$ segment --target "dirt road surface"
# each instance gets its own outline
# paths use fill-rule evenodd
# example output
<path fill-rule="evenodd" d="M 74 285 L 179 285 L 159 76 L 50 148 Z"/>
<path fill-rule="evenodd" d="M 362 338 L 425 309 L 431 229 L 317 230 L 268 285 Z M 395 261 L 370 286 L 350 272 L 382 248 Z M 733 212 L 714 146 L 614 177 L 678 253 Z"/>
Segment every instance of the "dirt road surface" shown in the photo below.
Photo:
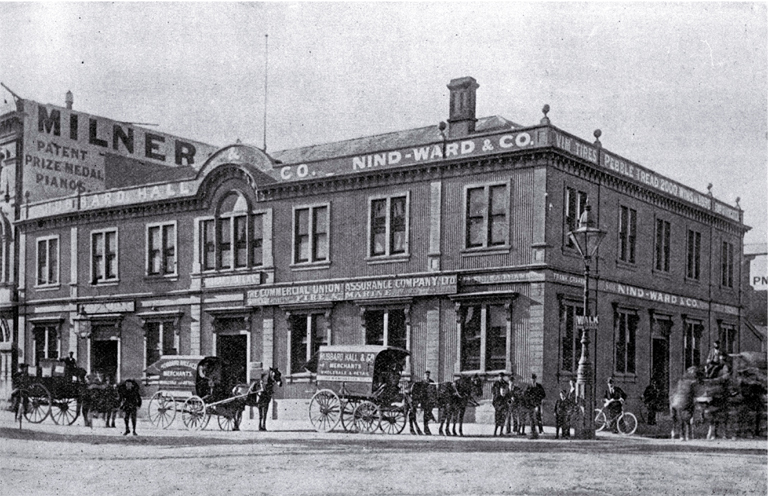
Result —
<path fill-rule="evenodd" d="M 270 432 L 258 432 L 246 424 L 241 432 L 167 430 L 157 430 L 146 422 L 139 422 L 139 436 L 122 436 L 120 426 L 116 429 L 52 426 L 49 421 L 36 425 L 14 426 L 10 413 L 0 411 L 0 495 L 216 495 L 417 494 L 422 495 L 473 494 L 586 495 L 709 495 L 713 494 L 764 495 L 768 492 L 767 475 L 768 449 L 765 440 L 678 441 L 600 434 L 595 441 L 557 440 L 548 432 L 540 440 L 489 437 L 488 426 L 467 426 L 465 438 L 415 437 L 405 434 L 394 436 L 334 433 L 319 434 L 300 423 L 272 423 Z"/>

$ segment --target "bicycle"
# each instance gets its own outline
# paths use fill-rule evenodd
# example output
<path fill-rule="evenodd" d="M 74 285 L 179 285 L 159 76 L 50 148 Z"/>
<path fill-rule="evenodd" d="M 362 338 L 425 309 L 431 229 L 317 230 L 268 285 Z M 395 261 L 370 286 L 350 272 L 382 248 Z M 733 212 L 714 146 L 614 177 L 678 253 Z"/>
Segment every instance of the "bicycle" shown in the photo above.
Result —
<path fill-rule="evenodd" d="M 615 423 L 619 433 L 626 436 L 631 435 L 636 431 L 638 424 L 636 416 L 632 413 L 624 410 L 618 417 L 609 422 L 606 414 L 604 411 L 610 403 L 609 401 L 601 408 L 595 410 L 596 414 L 595 421 L 595 428 L 596 432 L 602 431 L 607 427 L 611 426 Z"/>

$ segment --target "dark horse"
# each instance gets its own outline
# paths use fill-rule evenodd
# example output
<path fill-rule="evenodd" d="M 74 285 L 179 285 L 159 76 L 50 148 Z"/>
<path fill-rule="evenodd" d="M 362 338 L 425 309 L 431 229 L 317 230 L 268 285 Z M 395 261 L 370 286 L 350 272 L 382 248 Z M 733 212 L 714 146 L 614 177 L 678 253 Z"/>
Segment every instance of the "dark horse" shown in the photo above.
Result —
<path fill-rule="evenodd" d="M 279 369 L 275 367 L 270 367 L 255 384 L 252 385 L 251 392 L 248 396 L 246 403 L 249 406 L 254 406 L 258 407 L 259 415 L 259 431 L 266 431 L 266 424 L 269 407 L 273 396 L 275 383 L 282 388 L 282 375 Z"/>
<path fill-rule="evenodd" d="M 109 381 L 103 381 L 99 376 L 95 381 L 85 386 L 81 393 L 80 400 L 80 405 L 83 416 L 85 426 L 92 427 L 93 414 L 96 413 L 103 415 L 105 422 L 105 427 L 115 427 L 115 421 L 120 403 L 120 397 L 116 385 Z"/>
<path fill-rule="evenodd" d="M 474 376 L 462 376 L 453 382 L 435 383 L 416 382 L 411 386 L 408 403 L 410 407 L 408 416 L 412 434 L 415 429 L 418 434 L 422 434 L 416 421 L 416 410 L 419 405 L 436 406 L 438 407 L 440 420 L 439 433 L 445 435 L 463 436 L 463 421 L 467 406 L 471 403 L 476 406 L 475 398 L 483 397 L 483 381 L 478 375 Z M 429 433 L 428 422 L 430 416 L 425 410 L 424 427 L 425 433 Z M 458 423 L 459 428 L 457 433 L 456 427 Z"/>

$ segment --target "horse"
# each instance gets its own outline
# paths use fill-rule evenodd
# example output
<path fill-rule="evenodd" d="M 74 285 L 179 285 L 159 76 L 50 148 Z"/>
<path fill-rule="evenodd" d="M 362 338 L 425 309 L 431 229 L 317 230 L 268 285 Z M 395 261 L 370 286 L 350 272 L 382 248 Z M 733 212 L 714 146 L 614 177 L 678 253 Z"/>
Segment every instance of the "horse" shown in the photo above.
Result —
<path fill-rule="evenodd" d="M 280 371 L 277 367 L 270 367 L 258 382 L 251 389 L 252 392 L 248 395 L 246 402 L 247 406 L 254 406 L 258 407 L 259 415 L 259 431 L 267 431 L 266 424 L 269 407 L 274 393 L 274 389 L 275 383 L 282 388 L 282 375 Z"/>
<path fill-rule="evenodd" d="M 467 406 L 471 403 L 475 406 L 478 406 L 474 397 L 481 398 L 483 393 L 483 380 L 477 375 L 473 376 L 462 376 L 453 382 L 439 384 L 437 398 L 437 404 L 440 414 L 440 425 L 438 431 L 440 435 L 444 435 L 463 436 L 463 421 Z M 459 429 L 457 435 L 456 426 L 458 423 Z M 453 422 L 452 429 L 449 425 Z"/>
<path fill-rule="evenodd" d="M 405 403 L 408 407 L 408 416 L 411 433 L 421 435 L 416 416 L 417 409 L 421 407 L 424 411 L 424 434 L 431 434 L 428 423 L 432 416 L 431 411 L 434 406 L 438 407 L 440 421 L 439 430 L 439 435 L 446 435 L 463 436 L 463 421 L 467 406 L 472 402 L 476 407 L 475 397 L 482 397 L 483 391 L 483 381 L 478 375 L 473 376 L 462 376 L 455 381 L 438 383 L 414 382 L 406 393 L 407 398 Z M 457 423 L 459 428 L 457 433 Z"/>
<path fill-rule="evenodd" d="M 541 403 L 540 394 L 532 384 L 522 392 L 517 399 L 517 403 L 518 421 L 519 421 L 517 433 L 521 435 L 525 435 L 525 425 L 527 420 L 530 420 L 531 428 L 531 433 L 530 437 L 536 440 L 539 436 L 537 429 L 536 407 L 540 407 Z"/>
<path fill-rule="evenodd" d="M 693 432 L 692 425 L 695 407 L 695 397 L 698 380 L 698 369 L 695 367 L 690 367 L 678 382 L 674 390 L 670 396 L 670 411 L 672 422 L 671 439 L 676 439 L 678 434 L 678 423 L 680 426 L 679 434 L 681 439 L 686 440 L 693 438 Z"/>
<path fill-rule="evenodd" d="M 731 399 L 733 387 L 731 380 L 731 367 L 727 365 L 720 370 L 718 377 L 698 380 L 696 388 L 695 399 L 696 407 L 703 421 L 708 424 L 707 439 L 714 439 L 718 437 L 719 429 L 722 428 L 722 433 L 727 436 L 727 430 L 730 413 L 734 407 Z M 697 377 L 701 378 L 703 374 L 699 373 Z"/>
<path fill-rule="evenodd" d="M 117 411 L 120 405 L 120 397 L 116 385 L 109 381 L 105 382 L 98 374 L 94 382 L 86 385 L 83 389 L 80 396 L 80 404 L 85 426 L 92 427 L 93 412 L 103 415 L 105 420 L 105 427 L 109 427 L 114 428 L 117 415 Z"/>

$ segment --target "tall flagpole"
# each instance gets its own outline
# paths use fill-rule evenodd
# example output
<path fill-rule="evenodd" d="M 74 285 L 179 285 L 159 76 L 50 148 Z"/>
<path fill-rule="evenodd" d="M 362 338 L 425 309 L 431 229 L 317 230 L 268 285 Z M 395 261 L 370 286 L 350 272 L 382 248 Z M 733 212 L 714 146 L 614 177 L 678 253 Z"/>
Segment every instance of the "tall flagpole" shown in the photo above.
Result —
<path fill-rule="evenodd" d="M 266 154 L 267 148 L 267 99 L 268 91 L 267 93 L 268 77 L 268 34 L 265 34 L 265 68 L 264 77 L 265 81 L 264 86 L 264 104 L 263 127 L 263 150 Z"/>

